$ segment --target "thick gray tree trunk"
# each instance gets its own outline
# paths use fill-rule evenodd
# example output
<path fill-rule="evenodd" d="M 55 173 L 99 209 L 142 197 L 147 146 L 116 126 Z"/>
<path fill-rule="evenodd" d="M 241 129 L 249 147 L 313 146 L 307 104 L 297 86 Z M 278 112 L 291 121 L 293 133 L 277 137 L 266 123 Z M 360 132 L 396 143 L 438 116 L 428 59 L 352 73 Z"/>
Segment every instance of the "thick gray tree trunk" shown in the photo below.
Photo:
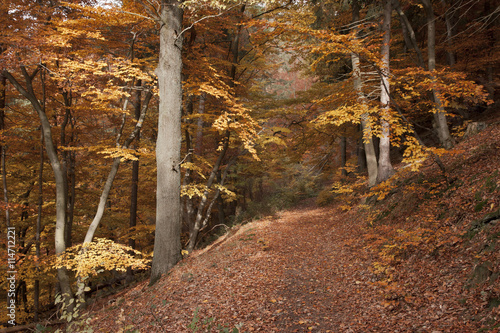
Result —
<path fill-rule="evenodd" d="M 381 50 L 381 55 L 383 66 L 380 77 L 381 81 L 381 92 L 380 96 L 381 108 L 381 127 L 382 129 L 379 146 L 379 157 L 378 164 L 377 183 L 383 182 L 392 176 L 395 172 L 390 161 L 390 126 L 389 122 L 390 100 L 389 80 L 390 70 L 390 52 L 391 20 L 392 9 L 391 0 L 386 0 L 384 5 L 383 16 L 382 31 L 384 32 Z"/>
<path fill-rule="evenodd" d="M 181 258 L 181 244 L 180 240 L 181 222 L 181 211 L 180 190 L 181 186 L 180 157 L 182 134 L 181 135 L 182 81 L 181 75 L 182 67 L 182 36 L 177 36 L 182 29 L 183 10 L 179 7 L 180 2 L 175 0 L 163 0 L 160 16 L 160 49 L 159 62 L 157 70 L 160 103 L 159 108 L 158 135 L 156 148 L 157 170 L 157 186 L 156 225 L 153 262 L 150 283 L 154 284 L 162 275 L 167 273 Z"/>

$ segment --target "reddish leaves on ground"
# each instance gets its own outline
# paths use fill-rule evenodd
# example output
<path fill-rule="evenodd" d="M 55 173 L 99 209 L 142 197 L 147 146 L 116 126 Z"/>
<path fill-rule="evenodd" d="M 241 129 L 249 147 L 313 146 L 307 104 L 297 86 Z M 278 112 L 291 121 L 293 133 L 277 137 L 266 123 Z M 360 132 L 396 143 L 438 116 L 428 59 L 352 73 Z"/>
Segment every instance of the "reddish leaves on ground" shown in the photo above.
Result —
<path fill-rule="evenodd" d="M 464 153 L 458 157 L 445 159 L 451 183 L 440 184 L 438 167 L 433 166 L 423 173 L 429 179 L 434 175 L 436 183 L 429 185 L 437 193 L 404 191 L 392 194 L 382 202 L 371 206 L 371 212 L 360 207 L 345 212 L 335 206 L 318 208 L 310 204 L 235 228 L 225 237 L 206 249 L 197 251 L 177 265 L 170 274 L 150 288 L 146 281 L 91 306 L 94 330 L 100 332 L 137 331 L 144 332 L 193 332 L 197 326 L 200 332 L 206 331 L 209 318 L 214 326 L 219 325 L 232 328 L 241 323 L 240 332 L 475 332 L 483 329 L 492 332 L 499 332 L 500 308 L 495 300 L 500 298 L 497 275 L 500 261 L 497 240 L 500 230 L 498 223 L 491 223 L 488 230 L 474 229 L 473 222 L 498 206 L 498 189 L 488 190 L 484 184 L 493 182 L 486 176 L 498 170 L 499 158 L 486 152 L 499 143 L 500 131 L 498 126 L 480 135 L 489 137 L 488 147 L 465 142 L 462 146 Z M 488 200 L 488 207 L 483 210 L 474 207 L 480 200 Z M 378 210 L 383 218 L 375 221 L 369 217 L 373 210 Z M 189 327 L 195 317 L 199 319 L 193 327 Z M 460 179 L 461 186 L 452 185 Z M 420 208 L 411 207 L 410 202 Z"/>

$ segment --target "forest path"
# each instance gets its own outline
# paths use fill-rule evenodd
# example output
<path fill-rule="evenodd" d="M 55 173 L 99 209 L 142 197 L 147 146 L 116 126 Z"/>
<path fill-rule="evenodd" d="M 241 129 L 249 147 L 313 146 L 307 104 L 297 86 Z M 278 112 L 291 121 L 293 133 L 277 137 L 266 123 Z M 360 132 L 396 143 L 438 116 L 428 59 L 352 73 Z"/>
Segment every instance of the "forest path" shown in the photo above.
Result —
<path fill-rule="evenodd" d="M 298 209 L 283 213 L 273 226 L 275 235 L 270 246 L 283 260 L 282 270 L 285 288 L 278 290 L 280 302 L 283 307 L 283 314 L 278 321 L 280 332 L 366 332 L 377 328 L 373 326 L 374 314 L 380 319 L 384 317 L 382 306 L 373 306 L 380 303 L 370 280 L 373 276 L 370 270 L 370 261 L 365 250 L 354 246 L 355 242 L 362 234 L 356 223 L 349 223 L 339 211 L 326 208 L 310 208 Z"/>
<path fill-rule="evenodd" d="M 319 208 L 308 205 L 243 225 L 238 230 L 203 250 L 195 251 L 192 256 L 184 260 L 175 267 L 170 275 L 151 288 L 144 282 L 92 307 L 96 313 L 93 323 L 96 332 L 125 332 L 135 328 L 140 332 L 221 332 L 213 327 L 219 325 L 230 328 L 242 323 L 241 332 L 378 332 L 376 321 L 383 325 L 386 309 L 381 305 L 379 293 L 369 281 L 373 276 L 370 270 L 371 262 L 365 249 L 356 244 L 362 233 L 356 224 L 345 220 L 346 215 L 334 208 Z M 211 331 L 208 323 L 213 320 Z"/>

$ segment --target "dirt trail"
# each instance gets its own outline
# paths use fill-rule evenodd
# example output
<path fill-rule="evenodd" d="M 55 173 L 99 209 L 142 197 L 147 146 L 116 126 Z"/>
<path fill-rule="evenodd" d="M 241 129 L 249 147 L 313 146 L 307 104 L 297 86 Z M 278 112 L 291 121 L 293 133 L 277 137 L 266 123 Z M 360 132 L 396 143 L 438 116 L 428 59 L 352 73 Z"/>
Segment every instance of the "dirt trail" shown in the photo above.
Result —
<path fill-rule="evenodd" d="M 437 291 L 416 287 L 420 280 L 429 279 L 430 271 L 423 271 L 412 277 L 416 283 L 405 288 L 418 293 L 410 297 L 402 296 L 381 285 L 372 271 L 373 263 L 370 252 L 364 248 L 366 231 L 362 221 L 348 221 L 348 215 L 336 209 L 306 206 L 244 225 L 207 249 L 194 252 L 192 256 L 178 264 L 169 275 L 151 288 L 144 282 L 93 306 L 95 332 L 164 332 L 221 332 L 213 327 L 220 325 L 231 329 L 241 323 L 241 332 L 347 332 L 458 332 L 455 328 L 462 309 L 451 300 L 444 306 L 436 305 Z M 435 282 L 436 287 L 442 283 L 439 277 Z M 406 301 L 419 298 L 412 303 Z M 466 329 L 460 332 L 474 332 Z"/>
<path fill-rule="evenodd" d="M 351 240 L 360 236 L 360 231 L 347 221 L 342 220 L 342 216 L 335 216 L 327 209 L 310 208 L 303 210 L 296 210 L 284 213 L 274 226 L 277 237 L 273 237 L 272 249 L 283 259 L 283 276 L 286 286 L 277 292 L 283 300 L 283 314 L 278 321 L 280 332 L 358 332 L 376 329 L 373 325 L 373 314 L 383 318 L 384 314 L 382 309 L 377 313 L 369 312 L 367 304 L 379 303 L 370 297 L 378 298 L 368 280 L 372 278 L 367 259 L 359 256 L 365 252 L 350 247 Z"/>
<path fill-rule="evenodd" d="M 378 331 L 373 324 L 373 316 L 384 317 L 383 309 L 374 314 L 373 299 L 366 297 L 370 294 L 377 298 L 367 280 L 371 278 L 369 258 L 362 258 L 360 249 L 350 249 L 350 239 L 358 237 L 360 231 L 327 208 L 303 207 L 299 209 L 284 212 L 275 217 L 247 224 L 221 243 L 203 251 L 199 251 L 176 267 L 170 275 L 151 289 L 144 283 L 115 296 L 105 304 L 95 305 L 94 310 L 102 306 L 106 311 L 98 311 L 94 324 L 97 332 L 116 332 L 116 327 L 137 329 L 141 332 L 191 332 L 195 329 L 186 327 L 193 321 L 195 309 L 200 320 L 195 325 L 202 333 L 208 326 L 202 322 L 214 317 L 214 322 L 230 328 L 242 322 L 242 332 L 357 332 Z M 366 319 L 372 318 L 369 327 Z"/>

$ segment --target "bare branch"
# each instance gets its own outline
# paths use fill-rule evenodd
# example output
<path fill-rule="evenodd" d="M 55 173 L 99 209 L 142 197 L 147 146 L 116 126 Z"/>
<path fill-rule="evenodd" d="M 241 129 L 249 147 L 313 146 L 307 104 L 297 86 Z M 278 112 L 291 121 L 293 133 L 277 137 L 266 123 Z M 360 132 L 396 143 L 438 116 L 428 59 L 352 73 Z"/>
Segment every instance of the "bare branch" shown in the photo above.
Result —
<path fill-rule="evenodd" d="M 135 13 L 126 11 L 118 11 L 121 13 L 125 14 L 139 17 L 156 22 L 157 22 L 159 18 L 154 18 L 150 17 Z"/>
<path fill-rule="evenodd" d="M 238 4 L 231 7 L 230 7 L 225 11 L 221 11 L 220 9 L 218 14 L 217 14 L 205 16 L 198 20 L 194 22 L 188 27 L 182 30 L 178 35 L 176 39 L 176 41 L 187 31 L 193 28 L 195 24 L 196 24 L 207 19 L 218 17 L 222 16 L 223 15 L 231 10 L 236 7 L 240 5 L 241 4 Z"/>

